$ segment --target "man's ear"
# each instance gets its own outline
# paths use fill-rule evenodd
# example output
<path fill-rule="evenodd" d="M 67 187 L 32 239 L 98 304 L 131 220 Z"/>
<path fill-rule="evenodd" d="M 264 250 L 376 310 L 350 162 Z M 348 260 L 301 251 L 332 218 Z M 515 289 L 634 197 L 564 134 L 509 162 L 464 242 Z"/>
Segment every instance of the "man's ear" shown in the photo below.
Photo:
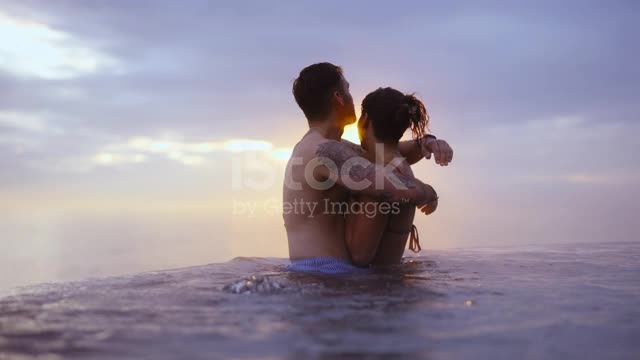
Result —
<path fill-rule="evenodd" d="M 333 95 L 334 97 L 334 99 L 339 105 L 344 106 L 345 103 L 343 95 L 339 92 L 341 91 L 336 90 Z"/>

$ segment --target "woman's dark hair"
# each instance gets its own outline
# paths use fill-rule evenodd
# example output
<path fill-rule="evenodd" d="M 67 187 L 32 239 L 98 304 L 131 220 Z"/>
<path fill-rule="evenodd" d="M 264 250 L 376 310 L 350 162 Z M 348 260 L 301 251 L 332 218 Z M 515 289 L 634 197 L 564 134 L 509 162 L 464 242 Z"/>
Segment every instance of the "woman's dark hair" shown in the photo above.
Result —
<path fill-rule="evenodd" d="M 297 103 L 309 121 L 327 115 L 331 110 L 331 96 L 335 90 L 341 90 L 342 69 L 338 66 L 325 62 L 311 65 L 303 69 L 300 73 L 298 78 L 294 80 L 293 87 L 293 94 Z"/>
<path fill-rule="evenodd" d="M 409 127 L 415 140 L 427 134 L 429 120 L 429 116 L 423 103 L 413 94 L 405 94 L 393 88 L 388 87 L 386 88 L 380 88 L 368 94 L 364 99 L 362 103 L 362 113 L 367 114 L 367 118 L 371 123 L 376 137 L 385 142 L 397 143 Z"/>

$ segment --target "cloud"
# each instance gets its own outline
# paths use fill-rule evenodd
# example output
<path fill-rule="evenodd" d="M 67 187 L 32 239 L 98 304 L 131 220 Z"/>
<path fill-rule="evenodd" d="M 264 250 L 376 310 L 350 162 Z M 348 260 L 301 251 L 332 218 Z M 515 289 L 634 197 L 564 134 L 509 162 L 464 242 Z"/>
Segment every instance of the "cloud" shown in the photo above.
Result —
<path fill-rule="evenodd" d="M 100 153 L 94 156 L 94 162 L 100 165 L 114 165 L 138 163 L 146 162 L 148 155 L 154 155 L 178 162 L 188 166 L 198 166 L 206 163 L 212 155 L 223 153 L 233 154 L 249 152 L 262 154 L 269 158 L 274 160 L 287 161 L 291 153 L 291 148 L 277 148 L 270 142 L 264 140 L 246 139 L 230 139 L 221 141 L 199 142 L 182 141 L 169 138 L 157 139 L 146 137 L 134 137 L 122 143 L 107 144 L 102 149 Z"/>
<path fill-rule="evenodd" d="M 64 82 L 7 80 L 8 97 L 0 100 L 0 106 L 29 108 L 46 107 L 63 114 L 65 118 L 111 133 L 127 136 L 137 133 L 152 134 L 159 129 L 179 127 L 188 137 L 214 131 L 227 138 L 240 135 L 266 139 L 305 121 L 291 97 L 291 81 L 302 67 L 314 61 L 327 60 L 342 64 L 353 86 L 356 102 L 378 86 L 391 85 L 407 91 L 418 91 L 433 114 L 434 129 L 448 130 L 450 122 L 463 123 L 466 129 L 477 129 L 488 124 L 521 122 L 567 113 L 585 115 L 587 120 L 634 121 L 637 108 L 632 96 L 639 91 L 640 75 L 633 70 L 639 47 L 627 37 L 638 26 L 629 10 L 616 4 L 539 2 L 535 8 L 521 4 L 500 5 L 466 2 L 464 13 L 452 6 L 418 1 L 372 6 L 355 2 L 335 13 L 329 1 L 318 4 L 311 2 L 266 4 L 247 2 L 224 4 L 194 1 L 179 4 L 142 1 L 125 5 L 117 2 L 95 3 L 6 2 L 6 11 L 16 18 L 32 19 L 71 36 L 78 46 L 87 47 L 116 60 L 124 71 L 119 74 L 98 71 Z M 139 14 L 150 14 L 142 23 Z"/>
<path fill-rule="evenodd" d="M 106 67 L 113 67 L 115 64 L 114 60 L 89 48 L 75 44 L 69 34 L 52 29 L 46 25 L 13 18 L 0 12 L 0 41 L 3 45 L 0 51 L 0 67 L 11 72 L 21 75 L 41 77 L 45 79 L 64 79 L 87 73 L 95 72 Z"/>
<path fill-rule="evenodd" d="M 59 134 L 63 133 L 63 130 L 57 126 L 51 124 L 47 122 L 42 114 L 34 113 L 4 112 L 0 110 L 0 130 L 2 128 L 42 134 Z"/>
<path fill-rule="evenodd" d="M 94 158 L 94 162 L 98 164 L 110 165 L 114 164 L 133 163 L 141 163 L 146 161 L 147 157 L 142 154 L 137 154 L 129 155 L 106 153 L 98 153 Z"/>
<path fill-rule="evenodd" d="M 577 173 L 575 174 L 560 174 L 532 176 L 526 177 L 524 181 L 528 181 L 544 183 L 563 183 L 581 185 L 618 185 L 629 184 L 634 185 L 640 183 L 640 176 L 636 175 L 615 174 L 593 174 Z"/>

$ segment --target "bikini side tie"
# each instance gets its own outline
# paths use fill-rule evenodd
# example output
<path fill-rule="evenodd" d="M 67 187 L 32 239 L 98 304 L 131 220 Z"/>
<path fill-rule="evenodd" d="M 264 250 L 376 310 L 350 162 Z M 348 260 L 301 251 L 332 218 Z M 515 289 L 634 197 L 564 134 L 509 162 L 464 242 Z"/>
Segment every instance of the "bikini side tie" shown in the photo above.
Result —
<path fill-rule="evenodd" d="M 412 224 L 412 228 L 410 233 L 409 244 L 409 249 L 415 253 L 417 253 L 421 251 L 421 246 L 420 246 L 418 230 L 416 226 Z"/>

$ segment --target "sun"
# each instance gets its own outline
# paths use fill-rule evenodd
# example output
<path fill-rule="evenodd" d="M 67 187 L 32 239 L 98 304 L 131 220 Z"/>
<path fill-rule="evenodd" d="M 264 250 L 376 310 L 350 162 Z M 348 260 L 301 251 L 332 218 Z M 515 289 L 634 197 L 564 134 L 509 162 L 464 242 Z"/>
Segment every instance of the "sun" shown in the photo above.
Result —
<path fill-rule="evenodd" d="M 355 123 L 345 127 L 344 132 L 341 138 L 352 142 L 356 144 L 360 144 L 360 140 L 359 138 L 358 131 L 356 123 Z"/>

